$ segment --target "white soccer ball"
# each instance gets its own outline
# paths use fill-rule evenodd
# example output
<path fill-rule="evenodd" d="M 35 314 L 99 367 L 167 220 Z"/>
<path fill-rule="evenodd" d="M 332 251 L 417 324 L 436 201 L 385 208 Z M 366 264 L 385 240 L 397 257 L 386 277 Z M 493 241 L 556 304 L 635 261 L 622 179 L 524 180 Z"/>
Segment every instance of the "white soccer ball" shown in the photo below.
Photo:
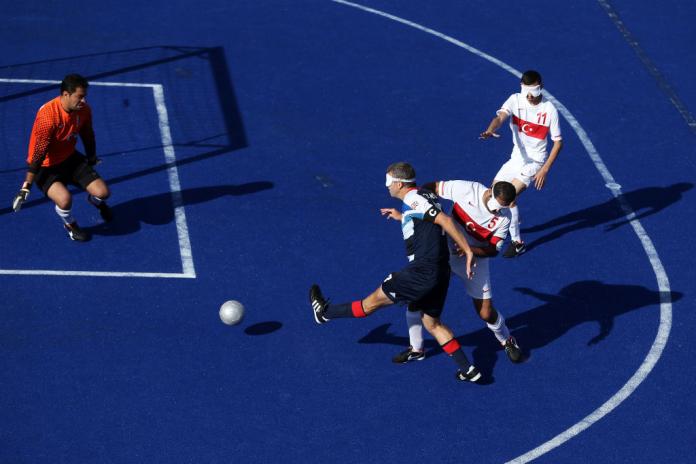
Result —
<path fill-rule="evenodd" d="M 244 306 L 239 302 L 235 300 L 229 300 L 222 304 L 219 311 L 219 315 L 222 322 L 228 325 L 235 325 L 241 322 L 243 318 L 244 314 Z"/>

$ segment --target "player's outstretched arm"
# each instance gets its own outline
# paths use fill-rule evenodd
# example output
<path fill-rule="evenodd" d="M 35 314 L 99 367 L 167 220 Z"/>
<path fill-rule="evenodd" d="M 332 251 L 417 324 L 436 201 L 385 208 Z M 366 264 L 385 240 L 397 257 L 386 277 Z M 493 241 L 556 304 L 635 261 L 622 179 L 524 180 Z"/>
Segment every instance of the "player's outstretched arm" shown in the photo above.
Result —
<path fill-rule="evenodd" d="M 402 218 L 402 213 L 397 210 L 394 208 L 381 208 L 380 211 L 381 215 L 386 216 L 388 220 L 389 219 L 392 219 L 400 222 Z"/>
<path fill-rule="evenodd" d="M 441 212 L 435 218 L 434 223 L 442 227 L 442 228 L 456 243 L 459 256 L 466 256 L 467 264 L 467 275 L 470 280 L 473 276 L 474 260 L 474 253 L 463 235 L 456 226 L 452 218 L 443 212 Z"/>
<path fill-rule="evenodd" d="M 503 125 L 508 116 L 506 112 L 502 110 L 498 112 L 497 116 L 492 119 L 487 129 L 479 135 L 479 138 L 484 140 L 490 137 L 498 138 L 501 136 L 496 133 L 497 129 Z"/>

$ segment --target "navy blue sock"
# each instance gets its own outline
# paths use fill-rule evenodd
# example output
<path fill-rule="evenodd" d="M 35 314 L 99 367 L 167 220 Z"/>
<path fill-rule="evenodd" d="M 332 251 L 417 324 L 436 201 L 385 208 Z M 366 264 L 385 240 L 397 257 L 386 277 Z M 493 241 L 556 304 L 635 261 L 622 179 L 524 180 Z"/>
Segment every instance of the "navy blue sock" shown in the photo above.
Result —
<path fill-rule="evenodd" d="M 362 302 L 359 300 L 351 303 L 337 304 L 330 304 L 325 311 L 324 316 L 329 319 L 340 318 L 350 318 L 365 317 L 366 314 L 362 306 Z"/>
<path fill-rule="evenodd" d="M 466 355 L 461 349 L 460 345 L 456 339 L 453 339 L 442 345 L 442 349 L 462 368 L 465 373 L 471 365 Z"/>

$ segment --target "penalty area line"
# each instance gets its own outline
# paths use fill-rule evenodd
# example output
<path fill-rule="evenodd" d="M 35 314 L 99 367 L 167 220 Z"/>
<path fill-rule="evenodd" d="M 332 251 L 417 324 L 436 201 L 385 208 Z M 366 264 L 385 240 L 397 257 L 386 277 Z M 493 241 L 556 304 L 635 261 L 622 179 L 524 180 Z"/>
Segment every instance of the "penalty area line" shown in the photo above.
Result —
<path fill-rule="evenodd" d="M 190 273 L 171 273 L 149 272 L 118 272 L 96 271 L 80 271 L 58 270 L 48 270 L 0 269 L 0 275 L 33 275 L 56 276 L 72 276 L 95 277 L 125 277 L 148 278 L 189 278 L 194 279 L 197 275 Z"/>

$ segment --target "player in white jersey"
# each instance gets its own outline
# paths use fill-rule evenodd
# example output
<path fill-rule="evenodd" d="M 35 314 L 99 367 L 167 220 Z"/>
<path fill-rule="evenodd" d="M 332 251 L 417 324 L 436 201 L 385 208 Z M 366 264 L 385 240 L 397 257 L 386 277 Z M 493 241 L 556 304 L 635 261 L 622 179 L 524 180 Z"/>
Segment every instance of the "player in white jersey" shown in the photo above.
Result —
<path fill-rule="evenodd" d="M 510 117 L 509 126 L 512 132 L 513 146 L 510 160 L 505 163 L 494 177 L 493 184 L 502 181 L 511 182 L 515 187 L 518 197 L 533 181 L 537 190 L 541 190 L 545 183 L 549 171 L 561 150 L 563 144 L 559 122 L 558 112 L 552 103 L 542 95 L 543 84 L 541 75 L 536 71 L 530 70 L 523 74 L 521 80 L 521 92 L 513 94 L 506 100 L 484 132 L 480 134 L 480 139 L 487 139 L 492 136 L 498 138 L 496 131 Z M 526 247 L 521 237 L 519 227 L 519 212 L 515 201 L 510 207 L 511 222 L 510 226 L 511 244 L 504 253 L 504 257 L 514 257 L 526 252 Z M 547 157 L 547 135 L 554 143 Z"/>
<path fill-rule="evenodd" d="M 515 338 L 510 335 L 503 316 L 493 306 L 489 267 L 489 258 L 496 256 L 501 248 L 507 235 L 510 219 L 505 215 L 500 214 L 502 209 L 507 207 L 516 199 L 516 191 L 511 183 L 504 181 L 497 182 L 493 188 L 487 188 L 480 183 L 461 180 L 435 182 L 423 185 L 424 189 L 435 191 L 440 198 L 453 202 L 451 213 L 477 259 L 476 271 L 470 280 L 466 272 L 466 262 L 457 257 L 457 244 L 449 240 L 451 270 L 464 280 L 467 293 L 472 299 L 475 310 L 500 342 L 510 360 L 516 363 L 523 359 Z M 394 363 L 405 363 L 411 361 L 424 359 L 422 328 L 419 315 L 407 310 L 406 315 L 409 332 L 410 347 L 393 358 Z"/>

